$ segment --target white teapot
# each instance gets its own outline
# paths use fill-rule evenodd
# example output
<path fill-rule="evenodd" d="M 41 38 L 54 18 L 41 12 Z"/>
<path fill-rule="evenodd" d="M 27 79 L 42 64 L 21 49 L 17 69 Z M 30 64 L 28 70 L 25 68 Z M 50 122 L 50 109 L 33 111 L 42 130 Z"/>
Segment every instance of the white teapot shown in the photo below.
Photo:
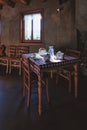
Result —
<path fill-rule="evenodd" d="M 42 57 L 43 56 L 47 55 L 47 52 L 45 48 L 41 48 L 39 49 L 39 53 Z"/>
<path fill-rule="evenodd" d="M 56 54 L 56 58 L 59 59 L 63 59 L 64 57 L 64 53 L 60 51 L 59 50 Z"/>

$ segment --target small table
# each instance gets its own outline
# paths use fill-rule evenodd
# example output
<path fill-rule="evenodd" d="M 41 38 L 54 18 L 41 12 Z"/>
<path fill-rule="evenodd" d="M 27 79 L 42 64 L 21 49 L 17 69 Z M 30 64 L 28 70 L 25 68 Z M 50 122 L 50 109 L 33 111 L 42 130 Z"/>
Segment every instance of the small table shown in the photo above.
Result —
<path fill-rule="evenodd" d="M 37 74 L 38 78 L 38 112 L 40 116 L 42 112 L 42 93 L 41 80 L 41 76 L 45 69 L 46 71 L 46 69 L 49 70 L 47 69 L 51 70 L 61 67 L 67 66 L 68 65 L 73 67 L 74 69 L 74 74 L 75 88 L 75 98 L 77 98 L 78 94 L 78 67 L 80 60 L 80 59 L 66 55 L 63 60 L 58 60 L 58 62 L 52 62 L 50 61 L 46 62 L 43 60 L 39 59 L 35 59 L 33 56 L 34 53 L 31 53 L 27 54 L 23 54 L 24 57 L 29 58 L 30 64 L 32 71 L 33 71 Z"/>

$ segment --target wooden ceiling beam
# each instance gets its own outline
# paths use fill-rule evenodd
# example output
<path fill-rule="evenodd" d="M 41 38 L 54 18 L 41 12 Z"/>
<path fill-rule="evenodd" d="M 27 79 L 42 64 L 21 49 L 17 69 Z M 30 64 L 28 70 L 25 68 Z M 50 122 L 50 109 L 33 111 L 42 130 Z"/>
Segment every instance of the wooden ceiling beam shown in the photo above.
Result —
<path fill-rule="evenodd" d="M 18 4 L 18 2 L 25 5 L 29 5 L 29 3 L 33 0 L 0 0 L 0 6 L 3 7 L 4 5 L 8 5 L 9 6 L 14 7 L 17 2 Z M 41 0 L 41 2 L 46 2 L 48 0 Z M 61 1 L 62 0 L 60 0 L 60 1 Z M 64 1 L 65 0 L 63 0 L 63 1 Z"/>
<path fill-rule="evenodd" d="M 4 5 L 7 4 L 6 0 L 0 0 L 0 4 Z"/>
<path fill-rule="evenodd" d="M 14 2 L 18 3 L 18 2 L 26 5 L 27 4 L 26 0 L 11 0 Z"/>
<path fill-rule="evenodd" d="M 27 4 L 26 0 L 21 0 L 19 1 L 23 4 Z"/>

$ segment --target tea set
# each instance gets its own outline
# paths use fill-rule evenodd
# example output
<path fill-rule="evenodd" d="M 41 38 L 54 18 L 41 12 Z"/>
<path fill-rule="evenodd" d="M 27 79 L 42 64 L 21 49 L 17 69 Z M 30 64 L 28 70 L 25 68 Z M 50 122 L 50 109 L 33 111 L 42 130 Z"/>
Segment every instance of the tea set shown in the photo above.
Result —
<path fill-rule="evenodd" d="M 44 48 L 39 48 L 38 53 L 35 54 L 35 57 L 38 59 L 42 59 L 46 61 L 56 62 L 63 59 L 64 57 L 64 53 L 60 51 L 59 51 L 55 54 L 54 55 L 54 50 L 53 46 L 49 46 L 49 50 L 48 51 Z"/>

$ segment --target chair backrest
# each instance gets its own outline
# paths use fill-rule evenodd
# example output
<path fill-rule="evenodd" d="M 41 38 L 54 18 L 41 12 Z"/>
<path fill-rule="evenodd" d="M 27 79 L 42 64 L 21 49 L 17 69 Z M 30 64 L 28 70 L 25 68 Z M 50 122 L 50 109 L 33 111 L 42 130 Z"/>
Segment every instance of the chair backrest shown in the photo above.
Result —
<path fill-rule="evenodd" d="M 30 68 L 29 59 L 25 57 L 22 57 L 22 64 L 23 72 L 24 76 L 27 76 L 27 78 L 30 78 Z"/>
<path fill-rule="evenodd" d="M 64 52 L 70 56 L 73 56 L 77 58 L 81 58 L 80 57 L 81 54 L 79 50 L 71 49 L 66 49 L 66 52 Z"/>
<path fill-rule="evenodd" d="M 20 46 L 14 45 L 10 45 L 8 48 L 8 55 L 12 57 L 21 57 L 23 55 L 21 54 L 29 53 L 29 47 L 27 46 Z"/>
<path fill-rule="evenodd" d="M 16 46 L 12 45 L 11 44 L 8 48 L 8 55 L 14 57 L 16 54 Z"/>
<path fill-rule="evenodd" d="M 29 53 L 29 47 L 27 46 L 17 46 L 16 49 L 16 55 L 17 57 L 21 57 L 23 55 L 21 54 L 25 54 Z"/>

